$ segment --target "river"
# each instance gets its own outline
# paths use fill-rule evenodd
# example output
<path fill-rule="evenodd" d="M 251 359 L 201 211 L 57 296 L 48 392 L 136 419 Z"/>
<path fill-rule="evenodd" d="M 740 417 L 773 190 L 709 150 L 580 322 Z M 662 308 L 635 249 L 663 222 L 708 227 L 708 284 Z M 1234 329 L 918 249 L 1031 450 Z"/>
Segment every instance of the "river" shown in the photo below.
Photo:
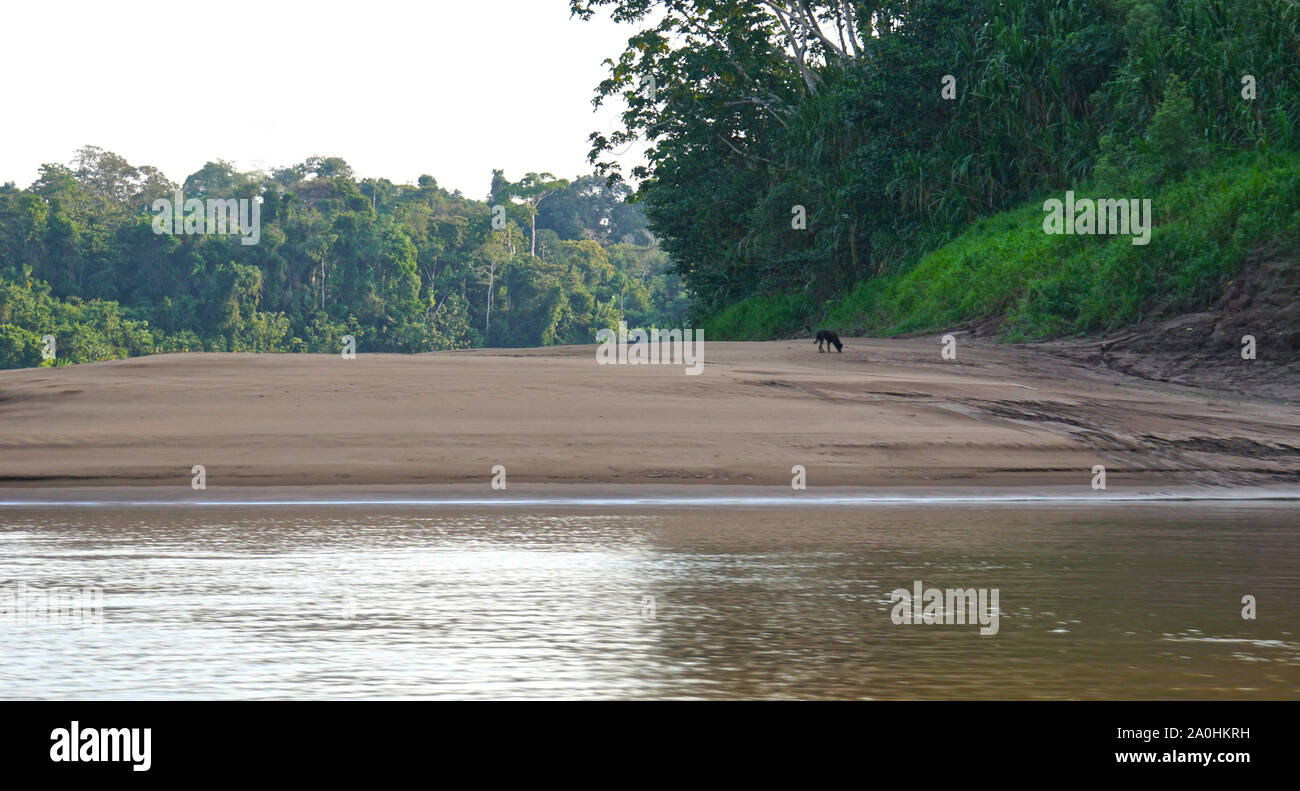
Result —
<path fill-rule="evenodd" d="M 869 506 L 529 507 L 374 505 L 0 507 L 0 593 L 9 604 L 0 617 L 0 698 L 121 698 L 1074 699 L 1300 699 L 1300 507 L 1293 503 L 1152 502 L 1095 504 L 874 504 Z M 895 591 L 919 585 L 924 588 L 997 591 L 996 634 L 976 623 L 898 623 Z M 59 619 L 41 608 L 56 587 L 81 592 L 79 619 Z M 1254 597 L 1254 618 L 1243 618 L 1244 596 Z"/>

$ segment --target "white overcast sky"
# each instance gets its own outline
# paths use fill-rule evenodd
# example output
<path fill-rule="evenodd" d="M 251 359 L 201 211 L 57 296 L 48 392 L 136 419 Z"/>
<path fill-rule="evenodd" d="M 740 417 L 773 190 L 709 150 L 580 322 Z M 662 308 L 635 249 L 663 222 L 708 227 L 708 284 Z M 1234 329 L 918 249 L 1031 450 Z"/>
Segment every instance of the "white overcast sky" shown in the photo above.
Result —
<path fill-rule="evenodd" d="M 314 155 L 343 156 L 358 175 L 413 183 L 422 172 L 432 174 L 442 186 L 481 200 L 488 191 L 492 167 L 503 168 L 512 181 L 533 170 L 570 178 L 587 172 L 588 133 L 611 129 L 619 106 L 593 113 L 594 88 L 607 74 L 603 58 L 616 58 L 635 29 L 599 17 L 586 23 L 569 17 L 567 0 L 313 0 L 224 0 L 218 3 L 146 3 L 41 0 L 5 5 L 0 32 L 0 73 L 5 74 L 0 132 L 0 181 L 29 186 L 43 162 L 69 163 L 76 149 L 88 143 L 119 153 L 134 165 L 154 165 L 178 183 L 209 160 L 228 159 L 242 170 L 288 166 Z"/>

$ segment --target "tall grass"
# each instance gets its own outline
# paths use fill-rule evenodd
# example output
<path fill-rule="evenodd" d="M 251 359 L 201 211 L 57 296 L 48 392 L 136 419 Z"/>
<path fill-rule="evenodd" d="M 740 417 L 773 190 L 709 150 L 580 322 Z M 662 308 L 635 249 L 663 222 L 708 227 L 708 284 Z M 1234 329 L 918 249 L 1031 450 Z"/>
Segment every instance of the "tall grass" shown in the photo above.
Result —
<path fill-rule="evenodd" d="M 800 334 L 809 325 L 815 304 L 805 293 L 754 297 L 735 303 L 708 318 L 703 325 L 707 337 L 718 340 L 763 340 Z"/>
<path fill-rule="evenodd" d="M 1077 198 L 1152 198 L 1154 225 L 1149 245 L 1132 245 L 1132 236 L 1047 235 L 1042 228 L 1044 199 L 1063 197 L 1064 191 L 1044 194 L 1022 206 L 975 221 L 950 242 L 926 254 L 906 272 L 862 282 L 844 298 L 818 307 L 801 295 L 753 298 L 731 306 L 703 325 L 715 339 L 762 339 L 798 334 L 819 325 L 855 334 L 887 335 L 944 329 L 985 318 L 1000 318 L 1005 340 L 1032 340 L 1109 331 L 1149 317 L 1204 308 L 1217 295 L 1252 250 L 1277 240 L 1300 238 L 1300 154 L 1246 152 L 1225 158 L 1176 182 L 1152 188 L 1136 177 L 1127 183 L 1086 184 L 1074 190 Z"/>

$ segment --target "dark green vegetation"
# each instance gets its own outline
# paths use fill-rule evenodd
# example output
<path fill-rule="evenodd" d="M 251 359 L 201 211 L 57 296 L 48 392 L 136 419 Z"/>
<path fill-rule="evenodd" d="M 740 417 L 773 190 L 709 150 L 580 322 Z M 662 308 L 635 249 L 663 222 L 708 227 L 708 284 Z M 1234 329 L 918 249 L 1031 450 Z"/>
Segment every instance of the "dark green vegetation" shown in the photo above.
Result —
<path fill-rule="evenodd" d="M 636 174 L 647 216 L 693 296 L 694 320 L 714 338 L 764 339 L 828 326 L 855 333 L 885 334 L 937 329 L 978 320 L 993 321 L 1013 340 L 1098 332 L 1155 316 L 1201 308 L 1218 295 L 1251 252 L 1300 240 L 1300 4 L 1286 0 L 955 0 L 856 2 L 704 0 L 571 0 L 576 15 L 605 9 L 639 29 L 598 90 L 598 99 L 626 96 L 625 133 L 593 137 L 593 159 L 615 183 L 622 175 L 602 156 L 638 136 L 649 142 L 649 166 Z M 1149 246 L 1131 245 L 1129 236 L 1049 236 L 1042 231 L 1043 202 L 1068 190 L 1092 197 L 1151 198 L 1156 222 Z M 793 227 L 795 206 L 806 211 L 806 229 Z M 945 74 L 954 76 L 952 100 L 943 96 Z M 1243 96 L 1245 75 L 1253 77 L 1254 99 Z"/>
<path fill-rule="evenodd" d="M 212 162 L 184 181 L 185 198 L 262 198 L 259 243 L 242 246 L 239 236 L 155 234 L 152 203 L 177 189 L 152 167 L 135 167 L 111 152 L 86 146 L 70 167 L 47 164 L 31 187 L 0 186 L 0 368 L 42 364 L 42 335 L 56 336 L 58 363 L 93 361 L 166 351 L 339 351 L 343 334 L 354 335 L 358 351 L 414 352 L 484 345 L 520 346 L 592 342 L 596 328 L 616 325 L 620 317 L 640 327 L 680 324 L 686 304 L 678 278 L 670 272 L 637 207 L 625 203 L 627 190 L 590 176 L 570 182 L 534 173 L 514 184 L 495 172 L 486 204 L 440 189 L 432 177 L 421 176 L 416 186 L 354 177 L 348 165 L 338 158 L 316 158 L 272 174 L 240 173 L 224 162 Z M 505 206 L 494 228 L 492 206 Z"/>

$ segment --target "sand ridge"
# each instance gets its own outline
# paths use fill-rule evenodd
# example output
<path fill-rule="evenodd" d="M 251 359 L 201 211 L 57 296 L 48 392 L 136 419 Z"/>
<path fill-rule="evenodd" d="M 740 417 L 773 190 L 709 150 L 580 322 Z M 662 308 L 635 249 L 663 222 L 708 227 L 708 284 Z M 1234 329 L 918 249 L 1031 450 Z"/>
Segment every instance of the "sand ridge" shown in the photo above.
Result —
<path fill-rule="evenodd" d="M 171 354 L 75 366 L 0 372 L 0 486 L 190 486 L 192 465 L 204 465 L 209 486 L 334 486 L 489 483 L 493 465 L 505 465 L 510 483 L 790 485 L 792 465 L 804 465 L 809 486 L 1089 487 L 1093 465 L 1106 465 L 1109 485 L 1265 486 L 1300 483 L 1300 409 L 1278 401 L 1156 383 L 1075 363 L 1044 350 L 962 341 L 956 360 L 941 360 L 938 339 L 846 339 L 843 353 L 820 354 L 809 340 L 751 343 L 707 342 L 703 375 L 687 376 L 679 365 L 596 365 L 594 345 L 529 349 L 485 349 L 415 355 L 361 354 L 351 361 L 336 355 L 266 354 Z"/>

